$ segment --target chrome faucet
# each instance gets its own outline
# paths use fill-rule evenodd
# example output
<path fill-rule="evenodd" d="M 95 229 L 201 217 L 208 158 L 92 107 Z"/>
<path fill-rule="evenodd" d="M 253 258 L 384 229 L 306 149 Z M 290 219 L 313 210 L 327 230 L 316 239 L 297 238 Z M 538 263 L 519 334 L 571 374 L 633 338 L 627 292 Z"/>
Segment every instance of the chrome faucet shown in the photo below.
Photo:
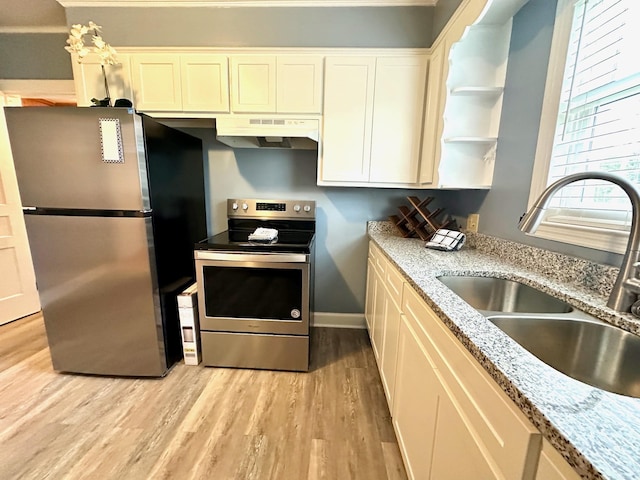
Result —
<path fill-rule="evenodd" d="M 617 278 L 607 303 L 608 308 L 621 312 L 629 312 L 640 293 L 640 280 L 638 276 L 638 267 L 640 267 L 640 226 L 639 222 L 640 208 L 640 193 L 633 184 L 616 175 L 600 172 L 587 172 L 569 175 L 558 180 L 549 186 L 545 190 L 527 213 L 523 216 L 518 225 L 521 230 L 528 234 L 534 233 L 542 221 L 543 215 L 551 198 L 559 189 L 573 182 L 584 180 L 604 180 L 617 185 L 623 189 L 630 199 L 632 207 L 632 221 L 627 246 Z"/>

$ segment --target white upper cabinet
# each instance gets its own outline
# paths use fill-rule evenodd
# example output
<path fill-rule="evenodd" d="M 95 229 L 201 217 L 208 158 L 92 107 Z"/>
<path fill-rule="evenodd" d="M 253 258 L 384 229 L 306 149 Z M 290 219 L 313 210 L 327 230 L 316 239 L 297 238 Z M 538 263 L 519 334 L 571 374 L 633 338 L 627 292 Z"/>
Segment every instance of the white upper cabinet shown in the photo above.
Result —
<path fill-rule="evenodd" d="M 323 127 L 323 150 L 319 168 L 319 184 L 335 182 L 368 182 L 371 145 L 371 132 L 373 107 L 375 72 L 375 57 L 327 57 L 325 63 L 325 86 Z"/>
<path fill-rule="evenodd" d="M 231 94 L 232 112 L 276 112 L 276 56 L 231 56 Z"/>
<path fill-rule="evenodd" d="M 327 57 L 325 64 L 325 82 L 323 148 L 318 171 L 318 185 L 365 186 L 381 186 L 385 187 L 415 185 L 417 181 L 422 125 L 423 104 L 427 67 L 427 56 L 422 54 L 401 56 L 359 57 L 355 56 Z"/>
<path fill-rule="evenodd" d="M 425 83 L 427 68 L 427 56 L 379 57 L 376 62 L 375 90 L 373 108 L 372 138 L 369 183 L 387 183 L 414 184 L 417 179 L 420 151 Z"/>
<path fill-rule="evenodd" d="M 125 53 L 117 54 L 123 64 L 106 67 L 112 99 L 125 98 L 132 100 L 137 110 L 151 112 L 180 112 L 175 114 L 195 113 L 199 116 L 214 116 L 218 113 L 271 113 L 313 115 L 322 115 L 324 55 L 276 53 L 267 55 L 236 53 L 229 54 L 213 49 L 182 49 L 147 51 L 124 48 Z M 81 65 L 74 62 L 74 76 L 78 105 L 91 105 L 91 98 L 104 98 L 106 94 L 101 70 L 97 59 L 88 56 Z"/>
<path fill-rule="evenodd" d="M 212 113 L 229 111 L 228 61 L 226 56 L 201 53 L 186 54 L 176 53 L 131 53 L 132 81 L 135 99 L 135 107 L 141 111 L 203 112 Z"/>
<path fill-rule="evenodd" d="M 181 56 L 182 106 L 183 111 L 218 112 L 229 112 L 229 86 L 228 61 L 226 56 L 206 54 L 190 54 Z"/>
<path fill-rule="evenodd" d="M 322 57 L 311 55 L 236 55 L 231 57 L 231 87 L 232 111 L 240 113 L 269 113 L 320 114 L 322 98 Z"/>
<path fill-rule="evenodd" d="M 132 77 L 135 99 L 135 108 L 141 111 L 182 111 L 182 92 L 180 58 L 179 54 L 149 53 L 147 54 L 133 54 L 131 59 Z"/>
<path fill-rule="evenodd" d="M 98 57 L 93 53 L 83 59 L 82 63 L 78 63 L 74 57 L 72 57 L 72 64 L 77 106 L 92 106 L 91 98 L 102 99 L 106 97 L 106 91 L 104 82 L 104 78 Z M 116 99 L 123 98 L 133 101 L 133 94 L 131 82 L 130 61 L 130 56 L 127 54 L 118 54 L 117 57 L 120 63 L 116 65 L 105 65 L 105 69 L 112 106 Z"/>
<path fill-rule="evenodd" d="M 277 60 L 277 95 L 276 103 L 278 113 L 299 113 L 322 114 L 323 75 L 323 57 L 317 56 L 285 55 L 278 55 Z"/>

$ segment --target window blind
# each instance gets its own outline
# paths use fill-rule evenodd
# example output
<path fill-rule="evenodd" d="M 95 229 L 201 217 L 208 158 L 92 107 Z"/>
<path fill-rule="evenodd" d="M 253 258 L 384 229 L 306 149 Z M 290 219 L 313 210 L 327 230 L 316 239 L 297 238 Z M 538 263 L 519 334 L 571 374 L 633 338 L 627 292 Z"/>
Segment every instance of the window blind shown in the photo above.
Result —
<path fill-rule="evenodd" d="M 548 184 L 569 174 L 587 171 L 597 171 L 615 173 L 640 186 L 640 60 L 640 2 L 636 0 L 578 0 L 575 5 L 555 131 L 554 144 L 549 169 Z M 603 227 L 612 228 L 630 222 L 630 203 L 625 193 L 618 187 L 610 183 L 591 180 L 567 185 L 553 197 L 549 220 L 589 225 L 600 220 Z"/>

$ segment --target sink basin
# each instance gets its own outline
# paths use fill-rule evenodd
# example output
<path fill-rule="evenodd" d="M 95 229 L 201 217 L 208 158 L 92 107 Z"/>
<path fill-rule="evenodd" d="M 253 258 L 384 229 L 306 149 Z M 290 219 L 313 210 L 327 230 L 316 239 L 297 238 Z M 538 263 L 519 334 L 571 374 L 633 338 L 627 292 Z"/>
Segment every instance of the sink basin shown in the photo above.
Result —
<path fill-rule="evenodd" d="M 552 313 L 567 313 L 573 311 L 572 307 L 567 303 L 543 292 L 521 283 L 509 280 L 490 277 L 458 276 L 442 276 L 437 278 L 470 305 L 478 310 L 500 312 Z"/>
<path fill-rule="evenodd" d="M 596 387 L 619 394 L 640 398 L 640 337 L 596 319 L 557 318 L 526 316 L 496 316 L 487 318 L 528 351 L 550 366 L 575 379 Z"/>

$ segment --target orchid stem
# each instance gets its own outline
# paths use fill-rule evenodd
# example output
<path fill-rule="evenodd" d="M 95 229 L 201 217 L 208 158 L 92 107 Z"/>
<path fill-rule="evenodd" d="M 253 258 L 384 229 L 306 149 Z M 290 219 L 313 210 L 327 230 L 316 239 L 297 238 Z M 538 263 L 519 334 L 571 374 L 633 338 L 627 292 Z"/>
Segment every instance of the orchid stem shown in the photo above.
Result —
<path fill-rule="evenodd" d="M 110 105 L 111 107 L 111 99 L 108 85 L 106 73 L 104 65 L 101 65 L 102 73 L 103 73 L 104 83 L 106 95 L 106 99 L 109 107 Z"/>

